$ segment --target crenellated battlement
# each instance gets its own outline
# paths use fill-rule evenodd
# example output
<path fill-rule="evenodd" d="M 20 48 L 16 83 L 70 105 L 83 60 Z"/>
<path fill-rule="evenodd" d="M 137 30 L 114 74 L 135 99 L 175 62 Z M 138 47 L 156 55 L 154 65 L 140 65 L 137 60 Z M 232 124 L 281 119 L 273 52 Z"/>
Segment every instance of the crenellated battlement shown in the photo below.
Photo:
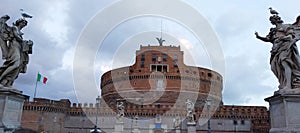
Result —
<path fill-rule="evenodd" d="M 79 108 L 96 108 L 97 106 L 97 105 L 93 103 L 88 103 L 90 104 L 86 103 L 71 103 L 73 104 L 69 107 L 72 108 L 76 108 L 74 109 Z"/>
<path fill-rule="evenodd" d="M 67 99 L 62 99 L 58 101 L 54 100 L 47 99 L 43 98 L 34 98 L 33 101 L 25 101 L 23 108 L 25 110 L 39 111 L 50 112 L 63 112 L 61 113 L 67 112 L 70 106 L 70 101 Z"/>
<path fill-rule="evenodd" d="M 34 98 L 34 100 L 32 101 L 27 101 L 25 102 L 23 107 L 24 111 L 48 112 L 65 113 L 69 115 L 80 115 L 91 114 L 95 114 L 97 110 L 97 105 L 93 103 L 71 103 L 68 99 L 54 100 L 47 99 L 43 98 Z M 110 108 L 107 106 L 102 106 L 101 109 L 100 109 L 100 105 L 99 107 L 99 110 L 108 110 L 110 110 L 106 108 Z"/>
<path fill-rule="evenodd" d="M 47 99 L 43 98 L 34 98 L 34 100 L 32 101 L 27 101 L 25 102 L 25 106 L 40 106 L 40 107 L 44 106 L 48 106 L 60 108 L 77 109 L 83 109 L 81 108 L 86 109 L 94 109 L 98 106 L 96 104 L 92 103 L 72 103 L 71 105 L 71 103 L 68 99 L 54 100 Z"/>
<path fill-rule="evenodd" d="M 267 108 L 262 106 L 232 106 L 226 105 L 224 106 L 220 106 L 216 112 L 214 116 L 214 117 L 219 118 L 232 118 L 249 119 L 269 119 L 269 113 Z"/>

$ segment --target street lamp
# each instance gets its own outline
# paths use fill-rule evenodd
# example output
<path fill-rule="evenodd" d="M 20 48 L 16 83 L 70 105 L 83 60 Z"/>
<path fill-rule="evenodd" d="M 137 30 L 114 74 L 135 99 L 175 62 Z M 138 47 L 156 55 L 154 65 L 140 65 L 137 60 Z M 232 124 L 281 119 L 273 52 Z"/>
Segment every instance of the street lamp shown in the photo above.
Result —
<path fill-rule="evenodd" d="M 130 133 L 134 132 L 133 131 L 133 119 L 134 119 L 132 115 L 131 118 L 132 119 L 131 122 L 131 129 Z"/>
<path fill-rule="evenodd" d="M 100 102 L 101 100 L 99 95 L 96 99 L 96 123 L 94 127 L 94 131 L 93 129 L 92 133 L 100 133 L 101 131 L 97 128 L 98 122 L 98 115 Z"/>
<path fill-rule="evenodd" d="M 208 128 L 207 126 L 208 130 L 207 133 L 211 133 L 210 120 L 210 109 L 211 101 L 209 98 L 206 102 L 207 106 L 208 116 L 208 126 L 207 124 Z"/>
<path fill-rule="evenodd" d="M 232 115 L 234 119 L 233 123 L 234 125 L 234 132 L 236 132 L 236 127 L 237 123 L 236 116 L 237 115 L 234 107 L 232 109 Z"/>

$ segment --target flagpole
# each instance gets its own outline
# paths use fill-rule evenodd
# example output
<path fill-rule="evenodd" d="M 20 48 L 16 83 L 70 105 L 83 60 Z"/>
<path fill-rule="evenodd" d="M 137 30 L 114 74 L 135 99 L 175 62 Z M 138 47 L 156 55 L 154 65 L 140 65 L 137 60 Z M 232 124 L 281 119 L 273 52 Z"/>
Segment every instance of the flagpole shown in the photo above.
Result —
<path fill-rule="evenodd" d="M 36 78 L 36 82 L 35 87 L 33 101 L 36 97 L 36 92 L 38 80 Z M 39 72 L 38 73 L 39 75 Z"/>
<path fill-rule="evenodd" d="M 37 98 L 36 97 L 36 93 L 37 85 L 37 81 L 36 81 L 34 93 L 34 98 L 33 99 Z"/>

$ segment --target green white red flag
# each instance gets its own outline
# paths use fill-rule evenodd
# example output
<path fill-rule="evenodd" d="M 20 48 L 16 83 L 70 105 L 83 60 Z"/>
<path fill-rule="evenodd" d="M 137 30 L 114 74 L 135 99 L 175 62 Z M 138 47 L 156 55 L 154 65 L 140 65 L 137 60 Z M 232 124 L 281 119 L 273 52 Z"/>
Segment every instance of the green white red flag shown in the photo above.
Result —
<path fill-rule="evenodd" d="M 37 78 L 37 82 L 41 82 L 41 79 L 43 83 L 46 84 L 47 80 L 48 80 L 47 77 L 43 76 L 39 73 L 38 72 Z"/>

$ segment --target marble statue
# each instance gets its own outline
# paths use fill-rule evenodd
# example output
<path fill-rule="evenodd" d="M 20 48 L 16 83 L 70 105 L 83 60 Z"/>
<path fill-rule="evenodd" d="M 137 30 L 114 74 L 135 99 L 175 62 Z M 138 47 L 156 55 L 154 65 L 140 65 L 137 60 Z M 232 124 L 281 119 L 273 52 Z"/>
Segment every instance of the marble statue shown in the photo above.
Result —
<path fill-rule="evenodd" d="M 125 106 L 124 108 L 124 103 L 122 101 L 118 101 L 120 102 L 117 102 L 117 107 L 118 113 L 117 118 L 123 118 L 125 116 L 124 112 Z"/>
<path fill-rule="evenodd" d="M 280 16 L 278 16 L 278 12 L 271 8 L 270 9 L 271 15 L 269 19 L 270 21 L 275 27 L 270 28 L 269 34 L 265 37 L 261 37 L 257 32 L 255 32 L 256 38 L 261 40 L 265 42 L 269 42 L 273 44 L 271 51 L 270 63 L 272 71 L 277 78 L 279 82 L 279 88 L 284 90 L 291 89 L 300 88 L 300 61 L 298 49 L 296 43 L 300 38 L 300 16 L 298 16 L 296 22 L 292 24 L 284 24 L 284 23 Z"/>
<path fill-rule="evenodd" d="M 186 107 L 187 113 L 186 118 L 187 116 L 187 122 L 194 123 L 195 121 L 194 113 L 195 115 L 194 108 L 194 103 L 189 99 L 187 99 L 186 102 Z"/>
<path fill-rule="evenodd" d="M 17 78 L 20 72 L 21 73 L 26 73 L 27 67 L 27 65 L 29 61 L 29 54 L 32 54 L 32 50 L 33 42 L 30 40 L 24 40 L 22 36 L 23 36 L 23 34 L 21 30 L 26 26 L 27 26 L 28 21 L 24 19 L 26 18 L 19 19 L 13 23 L 13 26 L 8 26 L 6 22 L 6 21 L 11 18 L 7 15 L 5 15 L 0 18 L 0 43 L 2 54 L 2 59 L 4 59 L 4 63 L 3 64 L 0 68 L 0 88 L 12 88 L 12 86 L 14 82 Z"/>
<path fill-rule="evenodd" d="M 179 117 L 176 117 L 173 121 L 173 127 L 176 129 L 180 129 L 181 123 L 181 121 Z"/>
<path fill-rule="evenodd" d="M 135 122 L 134 126 L 137 127 L 138 127 L 139 118 L 137 114 L 134 118 L 134 124 Z"/>

